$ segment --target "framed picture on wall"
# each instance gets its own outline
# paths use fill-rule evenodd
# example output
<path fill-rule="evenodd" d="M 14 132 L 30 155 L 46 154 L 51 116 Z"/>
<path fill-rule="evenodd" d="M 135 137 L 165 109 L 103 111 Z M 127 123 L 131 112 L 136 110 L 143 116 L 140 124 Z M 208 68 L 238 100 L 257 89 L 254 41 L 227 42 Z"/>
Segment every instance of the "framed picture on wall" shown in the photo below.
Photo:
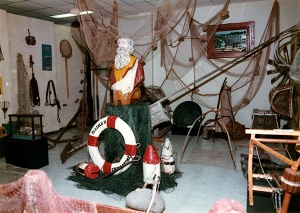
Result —
<path fill-rule="evenodd" d="M 52 71 L 52 52 L 51 45 L 42 44 L 42 70 L 47 71 Z"/>
<path fill-rule="evenodd" d="M 220 25 L 218 29 L 208 44 L 208 49 L 207 56 L 209 59 L 224 58 L 232 58 L 240 56 L 246 52 L 254 48 L 254 33 L 255 21 L 250 21 L 248 22 L 234 23 L 224 24 Z"/>

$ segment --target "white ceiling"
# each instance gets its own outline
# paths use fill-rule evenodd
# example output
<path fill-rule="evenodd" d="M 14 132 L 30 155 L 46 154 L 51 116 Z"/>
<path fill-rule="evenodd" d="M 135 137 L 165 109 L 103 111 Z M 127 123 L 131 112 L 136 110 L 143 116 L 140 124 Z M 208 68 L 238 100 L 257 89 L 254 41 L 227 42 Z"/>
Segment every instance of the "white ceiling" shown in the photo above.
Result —
<path fill-rule="evenodd" d="M 63 14 L 69 13 L 74 6 L 74 0 L 0 0 L 0 9 L 6 10 L 9 13 L 11 13 L 35 18 L 50 21 L 56 24 L 65 25 L 69 25 L 78 18 L 72 17 L 61 19 L 55 19 L 48 16 Z M 131 15 L 143 12 L 148 9 L 151 10 L 161 1 L 159 0 L 115 0 L 118 4 L 119 11 L 119 15 L 122 16 Z M 219 5 L 223 5 L 227 0 L 197 0 L 197 6 L 199 7 Z M 107 5 L 109 8 L 113 4 L 114 0 L 84 0 L 87 1 L 97 1 Z M 231 0 L 229 4 L 236 3 L 240 3 L 256 1 L 263 1 L 261 0 Z"/>

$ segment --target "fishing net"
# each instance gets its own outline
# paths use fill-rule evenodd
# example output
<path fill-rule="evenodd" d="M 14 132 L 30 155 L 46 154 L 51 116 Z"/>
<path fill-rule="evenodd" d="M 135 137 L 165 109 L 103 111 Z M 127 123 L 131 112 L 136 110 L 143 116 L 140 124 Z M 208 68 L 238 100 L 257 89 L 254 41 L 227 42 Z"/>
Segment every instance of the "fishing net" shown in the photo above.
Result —
<path fill-rule="evenodd" d="M 138 144 L 138 150 L 137 155 L 142 156 L 144 153 L 148 144 L 152 143 L 151 122 L 150 118 L 149 105 L 142 103 L 137 103 L 137 104 L 121 106 L 116 107 L 108 105 L 105 110 L 106 115 L 114 115 L 119 117 L 126 122 L 133 132 L 136 139 L 136 143 Z M 104 131 L 105 141 L 105 153 L 107 161 L 111 162 L 117 158 L 121 158 L 124 153 L 124 148 L 119 144 L 125 144 L 125 140 L 119 131 L 115 129 L 109 128 Z"/>
<path fill-rule="evenodd" d="M 77 172 L 75 166 L 68 179 L 69 180 L 75 181 L 78 188 L 100 191 L 116 199 L 124 197 L 135 189 L 143 187 L 144 183 L 143 178 L 143 163 L 141 159 L 138 163 L 134 163 L 125 171 L 116 175 L 103 176 L 105 175 L 100 173 L 100 176 L 94 179 L 89 179 Z M 132 130 L 135 136 L 137 145 L 137 156 L 143 157 L 145 151 L 148 144 L 152 143 L 151 125 L 149 108 L 149 104 L 141 103 L 136 103 L 138 104 L 113 107 L 115 106 L 107 106 L 105 110 L 106 115 L 114 115 L 119 117 L 127 123 Z M 104 129 L 105 142 L 104 144 L 105 160 L 109 162 L 113 162 L 117 159 L 121 159 L 124 153 L 124 146 L 125 142 L 123 137 L 119 131 L 115 129 L 110 128 L 105 130 Z M 163 173 L 161 175 L 160 190 L 169 191 L 175 188 L 177 185 L 176 179 L 180 177 L 182 173 L 177 170 L 172 175 Z"/>
<path fill-rule="evenodd" d="M 75 182 L 77 187 L 81 189 L 100 191 L 110 197 L 117 200 L 123 199 L 131 192 L 138 188 L 142 188 L 144 184 L 143 177 L 143 165 L 140 161 L 139 164 L 130 166 L 126 171 L 121 173 L 117 175 L 111 175 L 107 177 L 103 178 L 101 175 L 94 179 L 89 179 L 82 175 L 77 172 L 75 167 L 71 168 L 72 170 L 71 175 L 67 179 Z M 172 174 L 161 173 L 160 186 L 159 190 L 169 193 L 173 191 L 177 185 L 176 179 L 181 177 L 182 173 L 176 168 L 175 172 Z"/>
<path fill-rule="evenodd" d="M 234 114 L 249 104 L 255 96 L 263 83 L 273 43 L 277 40 L 268 40 L 279 33 L 279 1 L 274 1 L 265 29 L 258 46 L 268 41 L 269 43 L 251 55 L 243 58 L 233 65 L 222 69 L 223 65 L 230 63 L 235 60 L 230 58 L 212 59 L 207 58 L 208 45 L 218 28 L 230 14 L 229 7 L 230 1 L 228 0 L 206 21 L 198 21 L 196 17 L 205 17 L 197 12 L 197 0 L 162 0 L 155 2 L 145 2 L 138 7 L 132 6 L 131 10 L 138 10 L 138 15 L 129 16 L 125 11 L 119 10 L 115 0 L 112 4 L 102 0 L 89 1 L 75 0 L 75 6 L 81 11 L 92 10 L 93 14 L 78 16 L 80 26 L 74 34 L 75 41 L 85 47 L 91 56 L 95 66 L 105 67 L 109 70 L 113 62 L 116 51 L 116 40 L 120 37 L 129 37 L 135 41 L 135 50 L 133 54 L 147 64 L 160 53 L 160 63 L 163 68 L 158 75 L 165 77 L 159 88 L 163 87 L 167 81 L 173 81 L 176 87 L 182 88 L 182 93 L 176 93 L 171 95 L 188 94 L 194 102 L 209 109 L 215 108 L 218 97 L 218 86 L 205 89 L 205 85 L 209 82 L 220 84 L 219 76 L 230 76 L 232 80 L 227 84 L 232 88 L 231 92 L 234 98 L 232 106 Z M 190 82 L 182 79 L 192 71 L 195 79 L 188 78 Z M 203 82 L 196 81 L 204 75 Z M 186 87 L 189 83 L 195 81 L 193 85 Z M 80 36 L 77 35 L 80 30 Z"/>
<path fill-rule="evenodd" d="M 217 14 L 212 17 L 206 22 L 202 24 L 195 21 L 193 16 L 196 8 L 197 0 L 173 0 L 175 1 L 164 0 L 148 3 L 146 2 L 138 8 L 131 9 L 138 9 L 137 13 L 139 13 L 138 18 L 135 16 L 130 16 L 124 11 L 119 11 L 117 2 L 110 3 L 101 0 L 89 1 L 75 0 L 74 5 L 81 11 L 93 11 L 94 13 L 87 15 L 78 16 L 81 35 L 75 30 L 73 38 L 81 47 L 85 47 L 91 55 L 93 61 L 96 65 L 100 65 L 108 67 L 112 66 L 116 52 L 117 45 L 116 40 L 120 37 L 129 37 L 135 41 L 135 49 L 134 54 L 144 62 L 151 61 L 150 53 L 158 54 L 158 51 L 152 52 L 160 47 L 163 55 L 161 64 L 166 68 L 165 72 L 171 71 L 171 64 L 173 69 L 183 68 L 185 72 L 189 71 L 193 65 L 189 60 L 184 53 L 187 47 L 191 48 L 191 39 L 197 40 L 195 36 L 193 39 L 190 33 L 190 24 L 197 29 L 202 31 L 203 27 L 211 26 L 208 32 L 201 36 L 202 40 L 209 40 L 228 14 L 229 0 L 224 5 Z M 180 47 L 183 54 L 174 55 L 174 47 Z M 198 60 L 204 54 L 203 50 L 199 52 Z M 184 56 L 181 60 L 177 55 Z M 196 22 L 199 25 L 195 26 Z"/>
<path fill-rule="evenodd" d="M 30 101 L 29 82 L 29 78 L 28 73 L 25 66 L 22 54 L 18 53 L 17 56 L 17 62 L 16 60 L 17 66 L 17 74 L 18 88 L 18 92 L 17 97 L 18 107 L 17 114 L 28 114 L 32 112 L 32 109 Z"/>
<path fill-rule="evenodd" d="M 29 170 L 23 177 L 16 181 L 11 183 L 4 184 L 0 184 L 0 213 L 23 212 L 32 212 L 55 213 L 62 212 L 66 213 L 77 212 L 90 212 L 88 213 L 99 212 L 105 213 L 112 212 L 137 212 L 132 210 L 115 207 L 107 205 L 101 205 L 94 202 L 80 200 L 61 195 L 56 192 L 52 186 L 51 181 L 44 171 L 40 170 Z"/>

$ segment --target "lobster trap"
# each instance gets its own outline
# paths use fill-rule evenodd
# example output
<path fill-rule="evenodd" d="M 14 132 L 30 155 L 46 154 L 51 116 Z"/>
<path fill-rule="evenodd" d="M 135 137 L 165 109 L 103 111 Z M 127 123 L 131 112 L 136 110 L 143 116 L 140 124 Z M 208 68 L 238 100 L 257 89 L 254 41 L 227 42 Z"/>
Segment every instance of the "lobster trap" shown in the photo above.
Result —
<path fill-rule="evenodd" d="M 267 130 L 278 129 L 279 127 L 279 122 L 277 114 L 271 111 L 265 110 L 254 109 L 253 111 L 252 118 L 252 129 L 269 129 Z"/>

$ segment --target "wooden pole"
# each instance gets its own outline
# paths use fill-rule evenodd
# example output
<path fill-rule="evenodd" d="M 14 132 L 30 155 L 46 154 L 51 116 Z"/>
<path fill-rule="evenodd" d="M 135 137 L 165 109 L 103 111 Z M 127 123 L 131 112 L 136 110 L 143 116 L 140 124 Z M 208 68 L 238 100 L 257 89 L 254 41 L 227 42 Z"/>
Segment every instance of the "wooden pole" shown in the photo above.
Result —
<path fill-rule="evenodd" d="M 66 72 L 65 70 L 66 74 L 66 86 L 67 98 L 69 98 L 69 92 L 68 77 L 68 68 L 67 61 L 67 57 L 65 57 L 65 68 Z"/>
<path fill-rule="evenodd" d="M 283 200 L 281 213 L 287 213 L 288 211 L 289 206 L 292 194 L 293 193 L 291 193 L 287 191 L 286 191 L 284 195 L 284 199 Z M 298 169 L 298 167 L 294 166 L 291 167 L 291 172 L 296 173 L 297 173 Z"/>
<path fill-rule="evenodd" d="M 248 162 L 248 185 L 249 201 L 249 205 L 253 206 L 254 205 L 253 196 L 253 170 L 252 172 L 253 151 L 254 147 L 253 140 L 255 138 L 255 134 L 251 134 L 250 144 L 249 145 Z"/>

